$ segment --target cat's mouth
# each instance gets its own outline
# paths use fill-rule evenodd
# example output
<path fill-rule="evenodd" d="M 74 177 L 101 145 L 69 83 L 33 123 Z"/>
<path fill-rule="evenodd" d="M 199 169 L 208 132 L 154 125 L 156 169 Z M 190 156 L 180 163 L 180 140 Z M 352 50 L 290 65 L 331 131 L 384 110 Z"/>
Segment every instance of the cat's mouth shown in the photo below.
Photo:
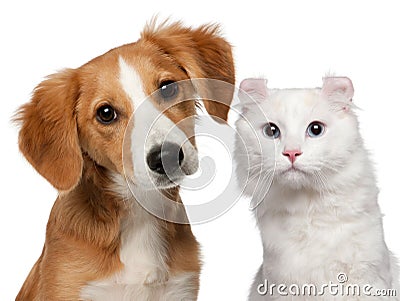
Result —
<path fill-rule="evenodd" d="M 294 188 L 298 188 L 304 185 L 308 180 L 310 176 L 311 175 L 301 168 L 297 166 L 289 166 L 291 167 L 281 169 L 278 173 L 277 176 L 277 180 L 285 185 L 293 186 Z"/>
<path fill-rule="evenodd" d="M 293 173 L 297 173 L 306 174 L 306 172 L 297 166 L 291 165 L 290 167 L 286 169 L 281 172 L 282 174 Z"/>

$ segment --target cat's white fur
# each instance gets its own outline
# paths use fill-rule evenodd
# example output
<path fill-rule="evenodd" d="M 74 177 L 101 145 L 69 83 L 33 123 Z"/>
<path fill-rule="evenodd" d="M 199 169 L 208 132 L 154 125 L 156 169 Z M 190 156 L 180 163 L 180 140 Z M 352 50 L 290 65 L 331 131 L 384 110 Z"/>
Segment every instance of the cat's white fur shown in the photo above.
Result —
<path fill-rule="evenodd" d="M 255 215 L 261 234 L 264 252 L 263 261 L 250 292 L 249 300 L 323 300 L 400 300 L 395 297 L 333 296 L 328 293 L 318 297 L 302 296 L 282 296 L 275 291 L 275 296 L 258 294 L 257 288 L 267 280 L 269 284 L 301 285 L 314 284 L 319 287 L 330 282 L 337 283 L 338 273 L 345 273 L 349 280 L 343 284 L 371 285 L 375 289 L 396 289 L 399 296 L 397 263 L 385 244 L 382 223 L 382 215 L 377 202 L 378 192 L 374 170 L 362 140 L 352 102 L 353 87 L 349 78 L 325 78 L 323 87 L 314 89 L 291 89 L 273 90 L 266 88 L 266 80 L 248 79 L 241 83 L 242 116 L 237 121 L 236 159 L 238 176 L 241 182 L 247 182 L 247 194 L 253 197 L 252 203 L 257 205 Z M 307 126 L 314 121 L 321 121 L 326 127 L 321 137 L 311 138 L 306 133 Z M 266 137 L 261 130 L 268 121 L 276 124 L 281 129 L 281 135 L 277 140 Z M 293 165 L 283 153 L 285 149 L 299 149 L 303 153 L 295 159 L 293 166 L 298 170 L 290 169 Z M 272 180 L 272 184 L 267 194 L 267 189 Z M 261 178 L 256 176 L 261 171 Z"/>

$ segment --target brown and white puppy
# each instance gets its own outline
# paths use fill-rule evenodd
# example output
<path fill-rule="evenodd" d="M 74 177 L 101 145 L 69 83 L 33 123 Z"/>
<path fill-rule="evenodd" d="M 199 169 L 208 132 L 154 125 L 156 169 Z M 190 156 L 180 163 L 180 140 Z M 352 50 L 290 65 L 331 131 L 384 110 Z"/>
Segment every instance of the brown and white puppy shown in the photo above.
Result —
<path fill-rule="evenodd" d="M 168 146 L 167 156 L 180 157 L 175 163 L 186 174 L 194 173 L 198 165 L 194 136 L 194 123 L 189 121 L 172 135 L 167 135 L 168 129 L 195 114 L 195 99 L 181 102 L 185 92 L 178 89 L 176 82 L 198 78 L 217 79 L 234 85 L 234 68 L 230 45 L 219 35 L 216 27 L 206 25 L 195 29 L 184 27 L 179 23 L 165 24 L 159 26 L 148 25 L 137 42 L 113 49 L 76 69 L 68 69 L 50 76 L 36 87 L 31 101 L 20 108 L 17 119 L 21 124 L 19 139 L 20 150 L 40 174 L 44 177 L 60 192 L 49 217 L 43 252 L 31 271 L 15 300 L 21 301 L 94 300 L 195 300 L 198 294 L 200 265 L 198 244 L 189 225 L 169 222 L 152 215 L 138 204 L 136 196 L 143 192 L 148 197 L 159 198 L 160 192 L 180 204 L 179 182 L 183 176 L 178 173 L 172 182 L 160 163 L 160 142 Z M 214 90 L 207 92 L 226 105 L 203 99 L 205 107 L 211 115 L 226 121 L 233 90 Z M 150 131 L 145 143 L 142 136 L 157 114 L 161 116 L 161 125 Z M 154 98 L 147 97 L 160 88 L 165 91 Z M 128 181 L 137 189 L 137 194 L 128 189 Z M 146 186 L 150 181 L 156 184 L 156 189 Z M 164 112 L 162 107 L 175 103 L 172 107 Z M 140 103 L 141 111 L 134 114 Z"/>

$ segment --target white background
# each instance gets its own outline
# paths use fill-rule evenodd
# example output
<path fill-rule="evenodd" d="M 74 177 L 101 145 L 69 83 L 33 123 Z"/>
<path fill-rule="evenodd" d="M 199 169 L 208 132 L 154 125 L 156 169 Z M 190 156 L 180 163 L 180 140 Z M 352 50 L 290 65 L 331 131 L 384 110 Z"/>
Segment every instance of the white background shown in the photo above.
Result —
<path fill-rule="evenodd" d="M 17 128 L 9 121 L 17 107 L 28 101 L 32 90 L 45 76 L 65 67 L 76 67 L 112 48 L 136 40 L 144 24 L 155 14 L 159 13 L 161 19 L 170 16 L 175 20 L 182 20 L 188 25 L 199 25 L 206 22 L 220 22 L 227 39 L 233 44 L 236 61 L 237 84 L 247 76 L 266 76 L 270 87 L 314 87 L 320 85 L 322 76 L 328 72 L 349 76 L 353 81 L 355 88 L 354 102 L 362 109 L 359 113 L 362 127 L 362 133 L 376 163 L 387 244 L 396 254 L 400 255 L 399 224 L 399 149 L 397 141 L 399 137 L 398 112 L 400 108 L 399 89 L 400 51 L 399 40 L 400 18 L 396 1 L 240 1 L 235 4 L 231 1 L 108 1 L 2 1 L 0 5 L 0 21 L 1 43 L 0 54 L 1 136 L 2 140 L 1 155 L 0 229 L 1 233 L 0 264 L 0 300 L 13 300 L 42 249 L 47 218 L 57 192 L 30 167 L 17 148 Z M 207 224 L 194 226 L 193 230 L 202 246 L 204 265 L 201 280 L 200 300 L 245 300 L 251 280 L 261 261 L 261 247 L 257 231 L 246 200 L 240 200 L 226 215 Z"/>

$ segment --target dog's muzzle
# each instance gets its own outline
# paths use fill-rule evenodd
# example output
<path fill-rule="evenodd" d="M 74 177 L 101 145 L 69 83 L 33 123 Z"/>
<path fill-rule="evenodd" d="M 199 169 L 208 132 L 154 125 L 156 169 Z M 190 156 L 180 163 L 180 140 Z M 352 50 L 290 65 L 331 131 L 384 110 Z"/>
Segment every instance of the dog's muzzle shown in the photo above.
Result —
<path fill-rule="evenodd" d="M 161 146 L 157 146 L 152 148 L 147 156 L 147 164 L 150 169 L 151 170 L 161 175 L 173 175 L 177 173 L 181 166 L 184 159 L 184 153 L 182 149 L 178 144 L 169 142 L 164 142 Z"/>

